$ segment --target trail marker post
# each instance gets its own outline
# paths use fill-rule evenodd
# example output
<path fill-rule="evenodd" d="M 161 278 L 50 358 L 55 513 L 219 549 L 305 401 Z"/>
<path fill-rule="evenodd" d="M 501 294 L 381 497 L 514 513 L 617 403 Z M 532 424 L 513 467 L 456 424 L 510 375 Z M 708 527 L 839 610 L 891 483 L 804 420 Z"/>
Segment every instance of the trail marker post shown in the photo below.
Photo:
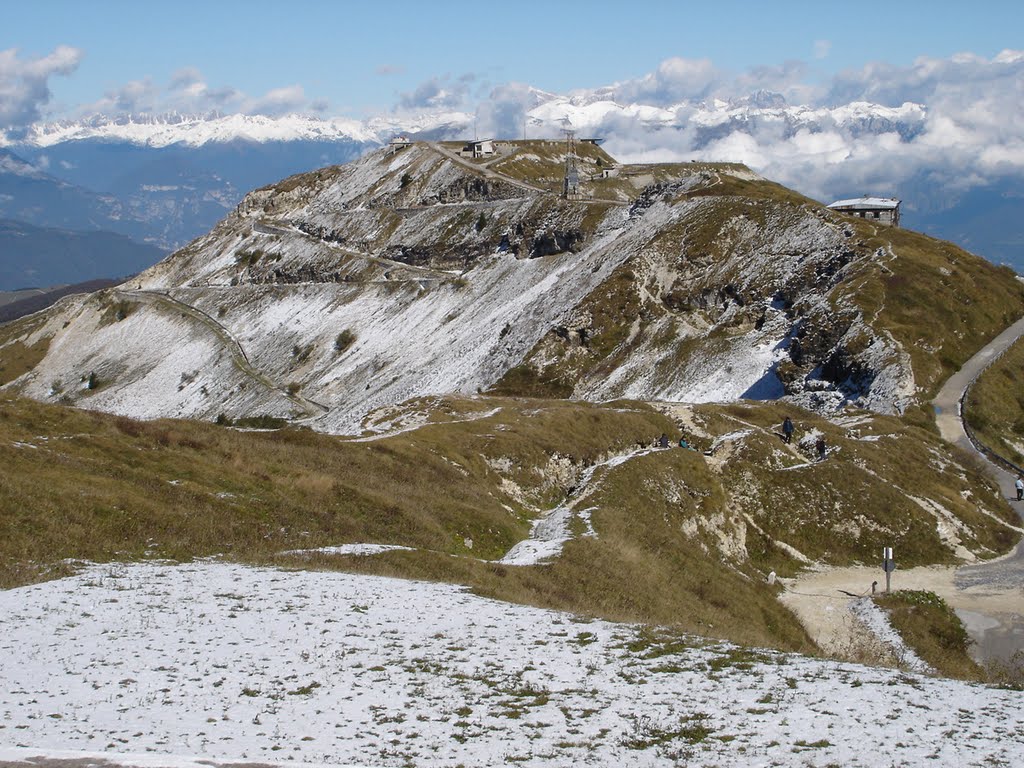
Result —
<path fill-rule="evenodd" d="M 885 547 L 883 550 L 883 569 L 886 575 L 886 594 L 890 593 L 891 581 L 891 574 L 896 568 L 893 553 L 893 548 L 889 547 Z"/>

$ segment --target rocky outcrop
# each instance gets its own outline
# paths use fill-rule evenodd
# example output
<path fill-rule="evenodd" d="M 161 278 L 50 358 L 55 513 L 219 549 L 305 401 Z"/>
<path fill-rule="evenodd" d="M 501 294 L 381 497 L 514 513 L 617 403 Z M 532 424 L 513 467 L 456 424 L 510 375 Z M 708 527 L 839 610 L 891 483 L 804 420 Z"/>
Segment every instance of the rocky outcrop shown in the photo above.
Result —
<path fill-rule="evenodd" d="M 48 339 L 48 352 L 35 369 L 10 385 L 37 398 L 69 397 L 83 405 L 137 416 L 298 415 L 320 430 L 357 432 L 366 413 L 421 395 L 486 391 L 602 400 L 628 398 L 697 402 L 787 398 L 825 410 L 848 403 L 895 413 L 914 403 L 924 388 L 1023 307 L 1018 284 L 965 252 L 901 231 L 876 232 L 867 222 L 852 222 L 736 166 L 698 163 L 635 169 L 571 202 L 539 190 L 562 166 L 555 155 L 532 176 L 504 179 L 420 144 L 395 154 L 383 150 L 348 165 L 304 174 L 252 193 L 215 229 L 132 281 L 131 290 L 153 299 L 119 322 L 101 326 L 90 303 L 70 302 L 52 310 L 29 332 L 11 334 L 8 342 L 31 346 Z M 104 388 L 54 394 L 52 384 L 98 368 L 109 371 Z M 948 295 L 945 326 L 927 320 L 928 303 Z M 644 180 L 628 206 L 617 203 L 630 179 Z M 223 364 L 239 353 L 243 366 L 227 377 Z"/>

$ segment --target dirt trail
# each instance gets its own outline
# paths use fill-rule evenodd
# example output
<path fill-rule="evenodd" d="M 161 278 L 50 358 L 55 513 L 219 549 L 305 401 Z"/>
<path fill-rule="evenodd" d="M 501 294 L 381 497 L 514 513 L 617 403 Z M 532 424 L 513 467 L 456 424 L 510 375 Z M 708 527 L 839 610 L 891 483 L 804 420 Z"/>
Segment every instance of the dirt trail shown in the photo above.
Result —
<path fill-rule="evenodd" d="M 269 389 L 277 390 L 305 412 L 306 417 L 320 415 L 329 411 L 327 406 L 295 393 L 290 392 L 284 385 L 271 379 L 252 365 L 244 348 L 235 336 L 215 318 L 198 308 L 174 298 L 167 293 L 149 290 L 116 289 L 116 293 L 131 299 L 157 305 L 176 313 L 184 315 L 196 321 L 214 333 L 230 355 L 235 366 L 255 382 Z"/>
<path fill-rule="evenodd" d="M 959 568 L 952 566 L 928 566 L 893 572 L 891 588 L 928 590 L 936 593 L 950 604 L 964 622 L 975 643 L 971 654 L 978 660 L 1008 657 L 1024 645 L 1024 592 L 1020 588 L 982 584 L 964 586 L 958 577 Z M 862 629 L 854 619 L 849 609 L 854 596 L 870 594 L 872 581 L 877 581 L 879 591 L 884 590 L 885 580 L 880 568 L 860 566 L 809 571 L 796 578 L 784 580 L 786 591 L 779 599 L 798 616 L 814 641 L 827 653 L 846 658 L 854 650 L 864 647 L 865 639 Z M 981 569 L 986 566 L 978 565 L 969 568 Z"/>
<path fill-rule="evenodd" d="M 895 571 L 892 580 L 893 589 L 917 589 L 933 591 L 948 602 L 962 620 L 975 643 L 971 654 L 978 660 L 1005 659 L 1024 648 L 1024 544 L 1023 540 L 1013 551 L 992 561 L 964 566 L 934 566 Z M 809 571 L 794 579 L 784 580 L 786 591 L 780 598 L 799 618 L 811 636 L 825 652 L 845 657 L 863 641 L 862 631 L 850 612 L 850 604 L 856 595 L 870 594 L 872 581 L 877 581 L 879 589 L 884 589 L 885 578 L 881 568 L 863 566 Z M 963 395 L 976 378 L 1014 342 L 1024 334 L 1023 319 L 1013 324 L 983 348 L 944 384 L 933 402 L 937 423 L 944 440 L 980 457 L 989 473 L 1010 499 L 1013 489 L 1013 477 L 987 460 L 971 443 L 964 430 L 960 405 Z"/>

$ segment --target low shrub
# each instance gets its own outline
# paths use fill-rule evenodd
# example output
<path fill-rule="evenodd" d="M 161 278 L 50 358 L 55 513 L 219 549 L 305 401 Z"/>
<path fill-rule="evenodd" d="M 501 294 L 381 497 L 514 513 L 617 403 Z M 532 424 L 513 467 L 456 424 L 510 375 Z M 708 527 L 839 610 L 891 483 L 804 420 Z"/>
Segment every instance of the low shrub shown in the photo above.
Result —
<path fill-rule="evenodd" d="M 344 329 L 336 337 L 334 346 L 336 353 L 341 354 L 354 344 L 356 340 L 356 336 L 350 329 Z"/>

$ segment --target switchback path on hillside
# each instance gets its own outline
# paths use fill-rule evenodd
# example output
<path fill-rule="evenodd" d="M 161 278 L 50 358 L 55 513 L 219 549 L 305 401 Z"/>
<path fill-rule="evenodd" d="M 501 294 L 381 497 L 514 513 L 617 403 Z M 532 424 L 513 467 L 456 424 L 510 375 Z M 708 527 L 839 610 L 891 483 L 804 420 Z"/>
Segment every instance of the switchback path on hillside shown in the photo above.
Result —
<path fill-rule="evenodd" d="M 1024 318 L 1010 326 L 984 347 L 944 384 L 933 402 L 940 433 L 945 440 L 980 458 L 986 471 L 997 483 L 1001 491 L 1015 504 L 1014 475 L 994 462 L 974 445 L 967 434 L 964 421 L 963 403 L 971 386 L 984 371 L 1024 334 Z M 1008 555 L 990 562 L 961 568 L 956 572 L 955 583 L 958 588 L 1020 589 L 1024 584 L 1024 539 Z M 1024 617 L 1018 617 L 1010 631 L 1016 635 L 1017 647 L 1024 648 Z M 1023 517 L 1022 510 L 1018 504 L 1017 513 Z"/>
<path fill-rule="evenodd" d="M 210 315 L 191 305 L 178 300 L 165 293 L 150 290 L 120 289 L 117 293 L 127 298 L 158 305 L 175 312 L 181 313 L 200 323 L 212 331 L 225 346 L 232 358 L 232 362 L 244 373 L 267 388 L 277 390 L 303 410 L 307 416 L 319 415 L 327 412 L 329 408 L 299 395 L 288 392 L 286 388 L 275 382 L 252 365 L 242 345 L 227 328 Z"/>
<path fill-rule="evenodd" d="M 411 277 L 408 282 L 416 282 L 423 288 L 429 283 L 436 283 L 452 279 L 452 273 L 428 267 L 424 267 L 373 255 L 369 253 L 355 250 L 328 239 L 314 235 L 290 224 L 284 227 L 258 219 L 253 225 L 252 230 L 256 234 L 271 235 L 297 235 L 325 246 L 351 258 L 360 259 L 391 269 L 404 269 L 416 274 L 422 274 L 424 277 Z M 402 282 L 385 276 L 385 282 Z"/>
<path fill-rule="evenodd" d="M 978 352 L 945 382 L 932 402 L 935 412 L 937 425 L 943 439 L 985 460 L 985 466 L 989 473 L 999 484 L 1000 488 L 1008 491 L 1013 488 L 1014 476 L 992 462 L 974 446 L 967 434 L 961 410 L 961 404 L 969 388 L 985 369 L 994 362 L 1015 342 L 1024 334 L 1024 317 L 1007 328 Z"/>

